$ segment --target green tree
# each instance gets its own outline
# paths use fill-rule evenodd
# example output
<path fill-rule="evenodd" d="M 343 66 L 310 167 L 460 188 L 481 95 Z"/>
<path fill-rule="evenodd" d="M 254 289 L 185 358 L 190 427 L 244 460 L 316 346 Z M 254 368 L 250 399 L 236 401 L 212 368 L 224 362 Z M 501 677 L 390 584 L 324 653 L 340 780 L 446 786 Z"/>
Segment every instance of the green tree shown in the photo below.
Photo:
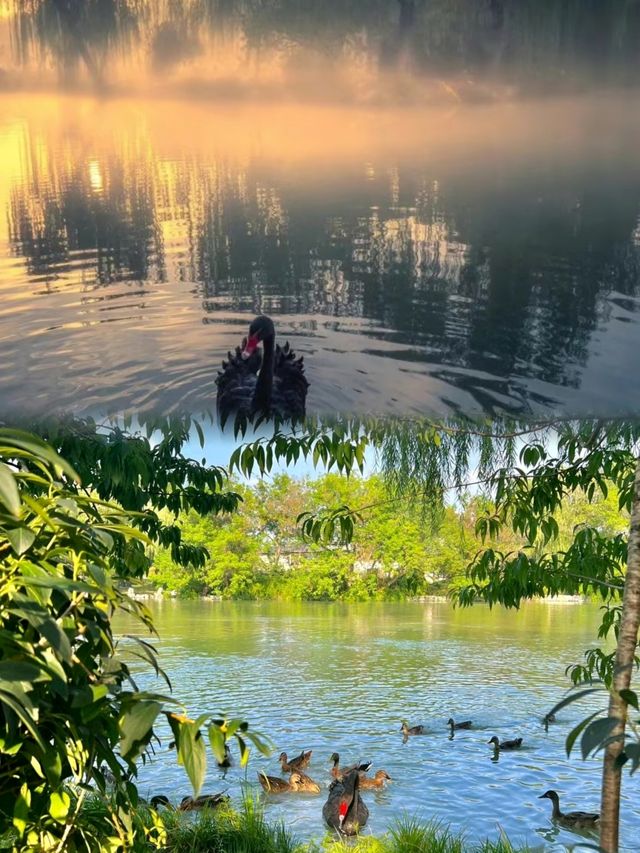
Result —
<path fill-rule="evenodd" d="M 206 767 L 205 741 L 200 730 L 206 726 L 216 758 L 223 759 L 226 740 L 236 737 L 244 762 L 248 756 L 246 738 L 265 752 L 268 746 L 240 720 L 212 720 L 209 714 L 190 720 L 180 702 L 166 695 L 138 690 L 130 669 L 130 660 L 141 659 L 163 676 L 152 645 L 132 637 L 116 641 L 111 622 L 119 611 L 135 616 L 149 631 L 154 630 L 149 612 L 122 592 L 119 582 L 130 577 L 129 562 L 138 570 L 140 549 L 149 543 L 148 537 L 130 522 L 137 514 L 83 491 L 77 472 L 48 445 L 33 434 L 2 428 L 0 432 L 0 835 L 15 849 L 104 849 L 104 845 L 127 845 L 131 832 L 130 817 L 137 807 L 136 769 L 155 735 L 154 724 L 162 714 L 172 727 L 178 761 L 184 766 L 196 793 L 202 784 Z M 103 765 L 110 771 L 115 787 L 109 810 L 109 838 L 98 837 L 96 827 L 82 821 L 82 806 L 91 784 L 104 795 L 107 787 Z M 162 822 L 157 820 L 147 840 L 157 846 L 162 840 Z"/>

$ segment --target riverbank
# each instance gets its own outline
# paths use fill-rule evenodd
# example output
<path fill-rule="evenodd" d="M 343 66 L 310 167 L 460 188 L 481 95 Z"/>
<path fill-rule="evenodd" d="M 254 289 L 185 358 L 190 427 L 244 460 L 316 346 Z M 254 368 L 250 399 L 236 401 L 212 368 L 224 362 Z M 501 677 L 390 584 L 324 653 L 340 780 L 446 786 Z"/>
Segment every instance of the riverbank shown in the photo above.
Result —
<path fill-rule="evenodd" d="M 147 853 L 159 849 L 167 853 L 300 853 L 322 853 L 330 847 L 331 853 L 406 853 L 412 851 L 423 853 L 527 853 L 528 848 L 514 847 L 506 837 L 475 843 L 469 842 L 463 834 L 454 832 L 440 822 L 422 822 L 406 816 L 395 821 L 383 835 L 371 835 L 365 825 L 362 836 L 341 841 L 327 829 L 325 836 L 316 840 L 303 842 L 281 822 L 266 821 L 260 801 L 245 797 L 239 807 L 224 806 L 195 813 L 178 812 L 163 808 L 156 811 L 141 803 L 133 816 L 127 849 L 134 853 Z M 81 813 L 80 826 L 85 821 L 104 826 L 106 838 L 111 802 L 96 795 L 87 801 Z"/>

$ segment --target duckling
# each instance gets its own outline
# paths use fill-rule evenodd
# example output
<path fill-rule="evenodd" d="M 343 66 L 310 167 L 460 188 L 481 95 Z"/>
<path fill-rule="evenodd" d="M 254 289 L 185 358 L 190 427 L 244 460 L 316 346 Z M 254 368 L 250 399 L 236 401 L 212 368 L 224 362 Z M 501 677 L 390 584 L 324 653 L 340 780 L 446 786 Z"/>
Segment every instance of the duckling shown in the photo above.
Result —
<path fill-rule="evenodd" d="M 424 733 L 424 725 L 418 725 L 409 727 L 407 722 L 403 719 L 401 727 L 401 731 L 405 737 L 416 735 L 420 735 Z"/>
<path fill-rule="evenodd" d="M 449 718 L 447 724 L 452 730 L 470 729 L 472 726 L 472 721 L 468 720 L 463 722 L 457 723 L 454 722 L 453 718 Z"/>
<path fill-rule="evenodd" d="M 523 740 L 522 737 L 510 740 L 506 740 L 501 742 L 497 736 L 493 736 L 488 743 L 493 744 L 496 751 L 501 750 L 513 750 L 519 748 L 521 745 Z"/>
<path fill-rule="evenodd" d="M 191 811 L 206 808 L 213 808 L 229 801 L 229 797 L 222 793 L 216 794 L 201 795 L 195 798 L 190 796 L 184 797 L 181 802 L 179 807 L 179 811 Z"/>
<path fill-rule="evenodd" d="M 548 798 L 553 802 L 552 819 L 568 826 L 579 828 L 594 828 L 598 823 L 600 816 L 598 813 L 590 813 L 578 811 L 562 813 L 560 809 L 559 795 L 553 790 L 548 790 L 538 798 Z"/>
<path fill-rule="evenodd" d="M 329 760 L 333 762 L 333 766 L 330 771 L 332 776 L 336 779 L 341 779 L 348 773 L 353 770 L 357 770 L 361 774 L 367 773 L 373 763 L 371 761 L 353 765 L 345 768 L 339 768 L 339 753 L 333 752 Z"/>
<path fill-rule="evenodd" d="M 289 760 L 288 760 L 286 751 L 281 753 L 279 759 L 283 773 L 290 772 L 301 769 L 308 766 L 312 753 L 312 749 L 306 752 L 303 750 L 300 755 Z"/>
<path fill-rule="evenodd" d="M 340 780 L 336 779 L 330 786 L 328 798 L 323 808 L 323 816 L 327 824 L 341 834 L 349 836 L 356 835 L 366 823 L 369 815 L 369 811 L 366 805 L 359 796 L 360 777 L 357 769 L 352 769 Z"/>
<path fill-rule="evenodd" d="M 386 782 L 393 780 L 385 770 L 379 769 L 373 778 L 360 775 L 359 786 L 363 789 L 380 789 L 384 787 Z"/>
<path fill-rule="evenodd" d="M 270 776 L 260 770 L 257 775 L 261 785 L 267 793 L 303 792 L 316 793 L 320 793 L 320 786 L 309 777 L 299 771 L 295 771 L 291 773 L 289 781 L 287 782 L 277 777 Z"/>

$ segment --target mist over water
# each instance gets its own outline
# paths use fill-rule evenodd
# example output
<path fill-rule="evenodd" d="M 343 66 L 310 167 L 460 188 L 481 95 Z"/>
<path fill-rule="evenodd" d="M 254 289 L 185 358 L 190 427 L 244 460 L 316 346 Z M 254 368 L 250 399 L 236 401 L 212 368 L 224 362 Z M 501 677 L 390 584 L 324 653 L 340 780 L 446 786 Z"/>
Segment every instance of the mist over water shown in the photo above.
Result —
<path fill-rule="evenodd" d="M 202 409 L 214 404 L 216 371 L 227 351 L 239 344 L 255 314 L 273 315 L 279 340 L 287 339 L 304 358 L 310 383 L 308 412 L 444 413 L 469 412 L 624 414 L 633 411 L 640 394 L 635 369 L 639 313 L 639 120 L 621 95 L 499 105 L 388 109 L 246 104 L 206 109 L 197 104 L 6 96 L 0 102 L 0 147 L 5 177 L 0 188 L 0 385 L 5 410 Z"/>

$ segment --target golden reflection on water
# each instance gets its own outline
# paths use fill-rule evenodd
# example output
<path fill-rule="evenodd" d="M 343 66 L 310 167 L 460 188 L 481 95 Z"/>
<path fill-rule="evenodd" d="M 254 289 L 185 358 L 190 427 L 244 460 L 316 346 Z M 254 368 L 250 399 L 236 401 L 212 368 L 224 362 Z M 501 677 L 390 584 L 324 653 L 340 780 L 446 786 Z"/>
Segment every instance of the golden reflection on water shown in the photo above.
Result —
<path fill-rule="evenodd" d="M 602 273 L 624 252 L 622 292 L 633 277 L 637 163 L 629 153 L 640 137 L 640 119 L 611 98 L 463 107 L 372 109 L 250 102 L 232 104 L 33 96 L 0 98 L 0 150 L 5 178 L 0 185 L 0 342 L 12 339 L 18 317 L 22 340 L 34 339 L 28 374 L 45 400 L 50 381 L 35 363 L 37 356 L 74 374 L 81 392 L 68 389 L 64 396 L 137 406 L 143 400 L 170 408 L 214 395 L 212 367 L 241 336 L 248 313 L 273 313 L 314 370 L 309 410 L 378 409 L 379 399 L 395 412 L 478 408 L 487 375 L 495 385 L 489 398 L 522 409 L 522 391 L 504 383 L 513 372 L 548 383 L 535 392 L 544 407 L 560 401 L 552 385 L 578 388 L 594 325 L 607 319 L 608 306 L 594 303 L 593 288 L 607 288 Z M 627 191 L 616 196 L 617 214 L 602 228 L 599 197 L 606 199 L 610 172 L 617 182 L 622 161 Z M 111 388 L 91 363 L 98 351 L 111 371 Z M 441 376 L 423 365 L 430 363 L 476 373 Z M 583 269 L 594 246 L 594 227 L 601 267 Z M 348 388 L 343 381 L 345 357 L 354 379 Z M 578 304 L 567 300 L 578 278 Z M 589 209 L 580 203 L 584 193 L 591 194 Z M 598 132 L 610 120 L 608 136 Z M 24 387 L 24 375 L 11 380 Z"/>

